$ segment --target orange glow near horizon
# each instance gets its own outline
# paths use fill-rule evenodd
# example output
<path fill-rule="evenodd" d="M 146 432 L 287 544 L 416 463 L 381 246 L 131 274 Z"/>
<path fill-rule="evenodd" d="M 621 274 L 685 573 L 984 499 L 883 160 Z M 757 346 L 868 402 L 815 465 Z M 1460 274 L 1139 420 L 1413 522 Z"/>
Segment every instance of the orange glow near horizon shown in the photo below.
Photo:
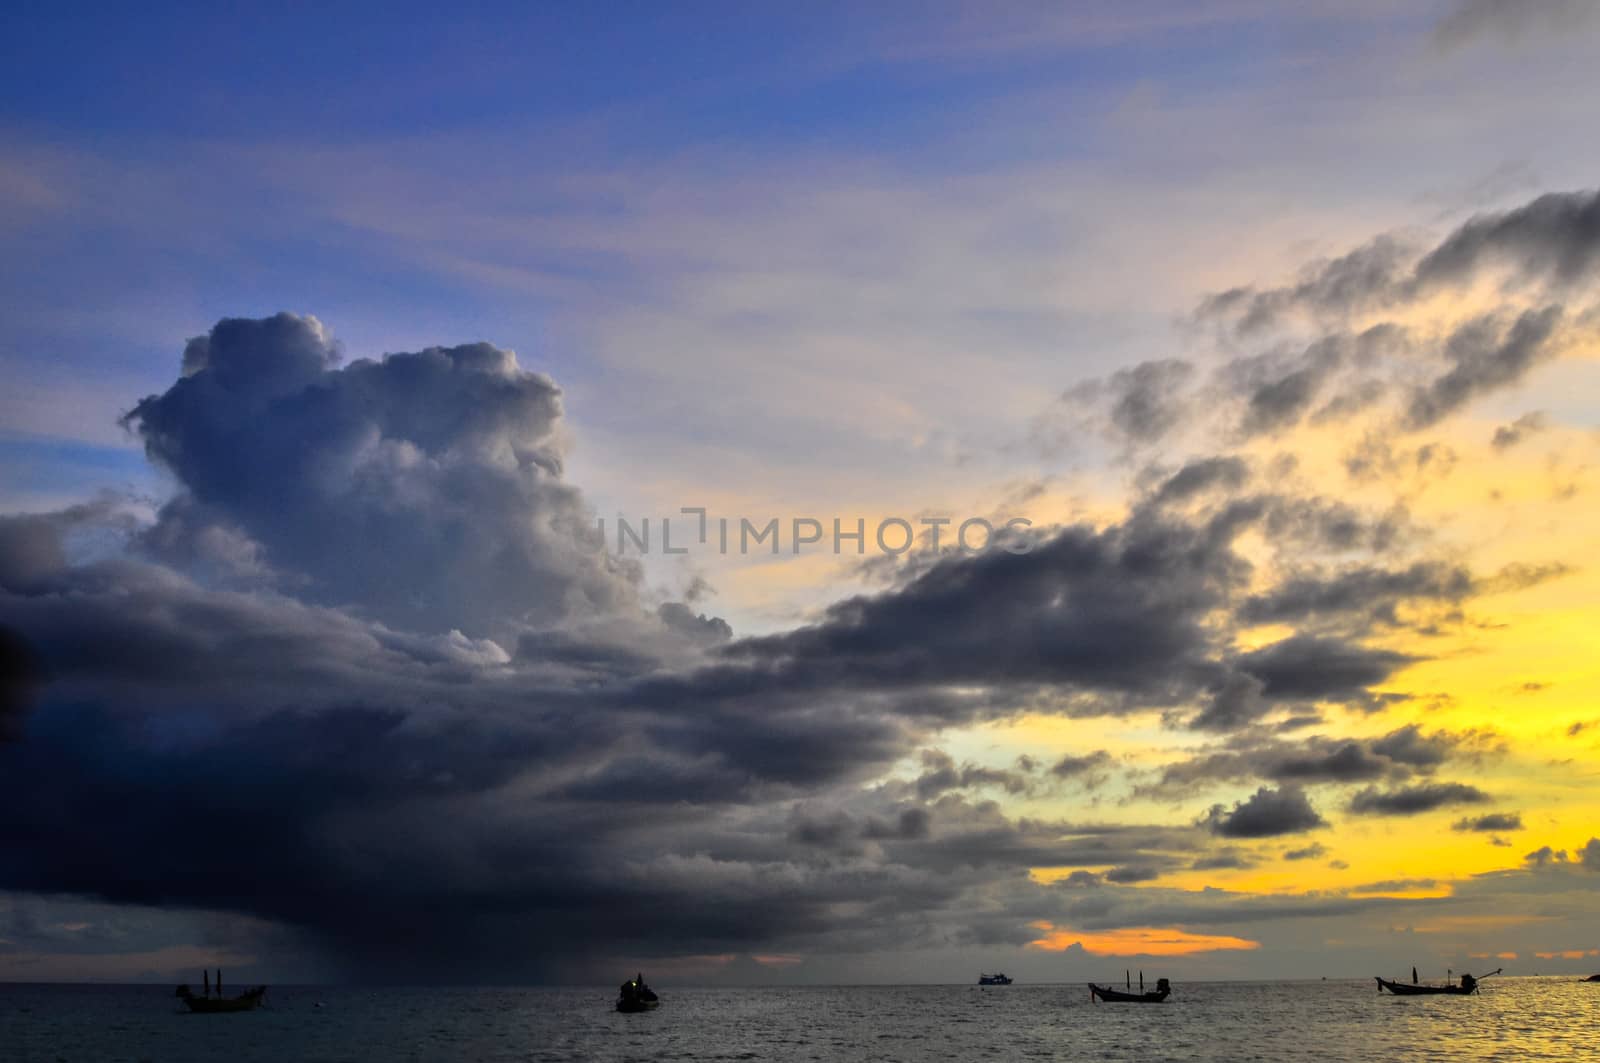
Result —
<path fill-rule="evenodd" d="M 1130 927 L 1098 932 L 1077 932 L 1042 920 L 1029 924 L 1043 933 L 1042 937 L 1028 944 L 1028 948 L 1054 952 L 1064 951 L 1076 945 L 1093 956 L 1181 956 L 1222 950 L 1254 950 L 1260 947 L 1258 942 L 1233 936 L 1198 934 L 1173 927 Z"/>
<path fill-rule="evenodd" d="M 758 964 L 764 967 L 773 967 L 780 968 L 798 965 L 804 961 L 802 956 L 787 954 L 753 954 L 752 959 Z"/>

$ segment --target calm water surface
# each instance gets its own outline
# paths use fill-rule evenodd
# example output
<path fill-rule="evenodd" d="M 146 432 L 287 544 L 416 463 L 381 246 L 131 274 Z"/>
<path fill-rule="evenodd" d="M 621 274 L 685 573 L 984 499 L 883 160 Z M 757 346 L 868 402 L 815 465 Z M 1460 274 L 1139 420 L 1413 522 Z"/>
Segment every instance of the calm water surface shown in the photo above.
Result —
<path fill-rule="evenodd" d="M 1397 998 L 1376 993 L 1373 981 L 1178 984 L 1170 1001 L 1160 1006 L 1092 1004 L 1082 985 L 847 987 L 723 990 L 658 987 L 664 1005 L 655 1012 L 627 1016 L 612 1011 L 615 989 L 444 989 L 274 988 L 264 1009 L 249 1014 L 205 1016 L 180 1013 L 168 987 L 0 985 L 0 1060 L 10 1063 L 118 1060 L 187 1063 L 414 1061 L 678 1060 L 973 1061 L 984 1060 L 1300 1060 L 1600 1060 L 1600 985 L 1553 978 L 1495 978 L 1474 998 Z"/>

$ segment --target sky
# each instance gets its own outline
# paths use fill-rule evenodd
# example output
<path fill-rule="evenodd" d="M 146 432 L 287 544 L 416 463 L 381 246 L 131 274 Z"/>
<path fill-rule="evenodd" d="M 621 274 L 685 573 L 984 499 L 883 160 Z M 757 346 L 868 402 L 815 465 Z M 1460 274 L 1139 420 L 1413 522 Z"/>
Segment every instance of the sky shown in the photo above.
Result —
<path fill-rule="evenodd" d="M 207 965 L 242 981 L 603 982 L 642 968 L 661 984 L 968 982 L 997 967 L 1028 983 L 1112 977 L 1130 965 L 1173 980 L 1600 970 L 1600 582 L 1593 503 L 1600 479 L 1600 151 L 1591 138 L 1600 18 L 1577 2 L 1213 3 L 457 6 L 14 5 L 0 43 L 0 980 L 189 981 Z"/>

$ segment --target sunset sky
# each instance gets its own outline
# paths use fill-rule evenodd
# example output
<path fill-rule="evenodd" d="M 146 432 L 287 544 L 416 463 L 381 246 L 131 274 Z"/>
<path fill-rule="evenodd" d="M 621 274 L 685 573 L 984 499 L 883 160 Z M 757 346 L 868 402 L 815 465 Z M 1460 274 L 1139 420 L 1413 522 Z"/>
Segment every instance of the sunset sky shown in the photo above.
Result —
<path fill-rule="evenodd" d="M 245 980 L 604 981 L 643 967 L 664 983 L 967 981 L 998 967 L 1027 982 L 1112 978 L 1131 966 L 1179 980 L 1482 970 L 1600 972 L 1600 147 L 1594 145 L 1600 17 L 1584 2 L 1212 3 L 551 6 L 339 5 L 337 12 L 23 4 L 0 46 L 0 980 L 190 980 L 205 965 Z M 778 542 L 738 549 L 740 527 L 777 520 Z M 975 518 L 1007 531 L 954 546 L 957 528 Z M 878 546 L 900 521 L 917 536 L 903 552 Z"/>

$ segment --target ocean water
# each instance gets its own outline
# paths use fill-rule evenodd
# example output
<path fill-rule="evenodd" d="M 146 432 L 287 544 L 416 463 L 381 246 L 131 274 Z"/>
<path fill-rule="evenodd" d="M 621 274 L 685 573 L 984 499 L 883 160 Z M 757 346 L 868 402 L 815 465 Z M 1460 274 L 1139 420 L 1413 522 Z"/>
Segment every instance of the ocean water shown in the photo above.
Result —
<path fill-rule="evenodd" d="M 613 1010 L 615 988 L 451 989 L 273 988 L 262 1010 L 230 1016 L 181 1013 L 169 987 L 0 985 L 0 1062 L 147 1060 L 160 1063 L 484 1061 L 759 1060 L 886 1061 L 961 1060 L 1211 1061 L 1296 1060 L 1600 1060 L 1600 985 L 1555 978 L 1494 978 L 1474 997 L 1399 998 L 1378 994 L 1372 981 L 1178 984 L 1163 1005 L 1093 1004 L 1084 985 L 769 988 L 736 990 L 656 986 L 664 1004 L 655 1012 L 622 1015 Z"/>

